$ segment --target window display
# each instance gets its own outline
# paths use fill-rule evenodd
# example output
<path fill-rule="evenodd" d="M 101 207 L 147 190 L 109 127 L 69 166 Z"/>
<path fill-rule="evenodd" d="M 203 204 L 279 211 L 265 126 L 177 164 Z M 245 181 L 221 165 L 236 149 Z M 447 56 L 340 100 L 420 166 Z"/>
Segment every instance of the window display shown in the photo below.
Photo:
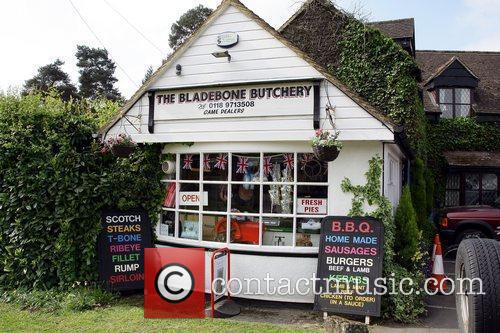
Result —
<path fill-rule="evenodd" d="M 203 221 L 202 240 L 206 241 L 217 242 L 226 242 L 226 234 L 227 236 L 226 227 L 226 223 L 225 223 L 227 216 L 225 215 L 209 215 L 203 214 Z"/>
<path fill-rule="evenodd" d="M 269 217 L 263 217 L 262 220 L 263 224 L 262 235 L 263 233 L 262 242 L 263 245 L 278 246 L 293 246 L 293 218 Z"/>
<path fill-rule="evenodd" d="M 179 213 L 180 234 L 180 238 L 183 238 L 197 240 L 199 239 L 198 235 L 199 235 L 199 214 L 183 213 Z"/>
<path fill-rule="evenodd" d="M 328 165 L 316 160 L 312 153 L 279 152 L 273 153 L 243 153 L 208 152 L 199 154 L 176 154 L 178 170 L 169 180 L 165 180 L 165 195 L 159 236 L 176 237 L 175 227 L 177 226 L 179 238 L 210 242 L 283 247 L 317 247 L 319 243 L 320 219 L 328 214 Z M 176 213 L 178 217 L 177 225 L 175 220 Z"/>

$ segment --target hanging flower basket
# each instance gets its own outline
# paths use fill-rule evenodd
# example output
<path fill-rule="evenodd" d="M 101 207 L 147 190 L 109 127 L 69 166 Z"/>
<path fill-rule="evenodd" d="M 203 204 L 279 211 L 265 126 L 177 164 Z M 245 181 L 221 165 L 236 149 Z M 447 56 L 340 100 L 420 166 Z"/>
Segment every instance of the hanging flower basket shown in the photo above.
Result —
<path fill-rule="evenodd" d="M 136 148 L 136 144 L 129 135 L 122 133 L 117 136 L 118 137 L 109 138 L 104 144 L 103 150 L 110 151 L 114 156 L 124 158 L 128 157 L 134 152 Z"/>
<path fill-rule="evenodd" d="M 313 146 L 313 151 L 316 158 L 320 161 L 324 162 L 328 162 L 333 161 L 339 156 L 340 150 L 338 147 L 334 146 Z"/>
<path fill-rule="evenodd" d="M 313 151 L 315 156 L 319 161 L 326 162 L 330 162 L 335 160 L 339 155 L 340 151 L 342 148 L 342 142 L 338 141 L 339 132 L 335 131 L 333 134 L 327 131 L 322 130 L 318 129 L 315 136 L 312 140 Z"/>

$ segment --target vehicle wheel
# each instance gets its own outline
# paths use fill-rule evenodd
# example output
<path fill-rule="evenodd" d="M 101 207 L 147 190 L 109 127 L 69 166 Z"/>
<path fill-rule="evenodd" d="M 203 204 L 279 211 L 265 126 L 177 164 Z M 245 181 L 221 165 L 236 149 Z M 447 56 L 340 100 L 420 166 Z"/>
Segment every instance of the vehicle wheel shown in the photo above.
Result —
<path fill-rule="evenodd" d="M 457 237 L 457 241 L 456 243 L 458 244 L 464 240 L 467 239 L 487 238 L 489 237 L 482 231 L 477 229 L 467 229 L 459 233 L 459 235 Z"/>
<path fill-rule="evenodd" d="M 455 266 L 455 296 L 458 321 L 460 332 L 465 333 L 479 333 L 498 332 L 498 328 L 500 324 L 500 243 L 491 239 L 466 239 L 460 245 L 458 249 Z M 459 282 L 464 279 L 474 279 L 471 283 L 465 282 Z"/>

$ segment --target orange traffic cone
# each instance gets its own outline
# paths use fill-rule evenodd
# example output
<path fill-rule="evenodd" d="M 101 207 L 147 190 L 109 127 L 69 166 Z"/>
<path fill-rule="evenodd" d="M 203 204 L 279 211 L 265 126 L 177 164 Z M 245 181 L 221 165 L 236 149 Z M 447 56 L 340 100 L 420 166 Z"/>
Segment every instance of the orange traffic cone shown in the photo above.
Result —
<path fill-rule="evenodd" d="M 435 247 L 435 253 L 432 271 L 431 279 L 428 280 L 428 286 L 430 291 L 436 291 L 444 294 L 446 288 L 446 284 L 444 280 L 446 277 L 444 271 L 444 265 L 443 261 L 441 245 L 438 237 L 438 241 Z"/>
<path fill-rule="evenodd" d="M 440 245 L 440 241 L 439 234 L 436 234 L 434 238 L 432 254 L 431 258 L 430 267 L 430 269 L 431 273 L 434 265 L 435 256 L 436 252 L 436 248 L 439 243 Z"/>

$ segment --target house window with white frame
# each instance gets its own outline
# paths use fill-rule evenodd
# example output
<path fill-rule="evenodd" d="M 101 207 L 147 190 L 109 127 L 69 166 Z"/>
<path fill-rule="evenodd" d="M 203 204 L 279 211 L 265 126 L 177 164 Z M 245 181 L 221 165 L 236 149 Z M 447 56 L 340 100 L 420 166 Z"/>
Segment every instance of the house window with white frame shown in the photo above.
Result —
<path fill-rule="evenodd" d="M 249 247 L 319 247 L 320 219 L 328 214 L 328 164 L 319 161 L 310 153 L 286 152 L 244 153 L 215 152 L 195 154 L 175 154 L 176 171 L 163 180 L 166 192 L 161 222 L 158 234 L 177 241 L 182 240 L 190 243 L 208 246 L 222 243 L 243 245 Z"/>

